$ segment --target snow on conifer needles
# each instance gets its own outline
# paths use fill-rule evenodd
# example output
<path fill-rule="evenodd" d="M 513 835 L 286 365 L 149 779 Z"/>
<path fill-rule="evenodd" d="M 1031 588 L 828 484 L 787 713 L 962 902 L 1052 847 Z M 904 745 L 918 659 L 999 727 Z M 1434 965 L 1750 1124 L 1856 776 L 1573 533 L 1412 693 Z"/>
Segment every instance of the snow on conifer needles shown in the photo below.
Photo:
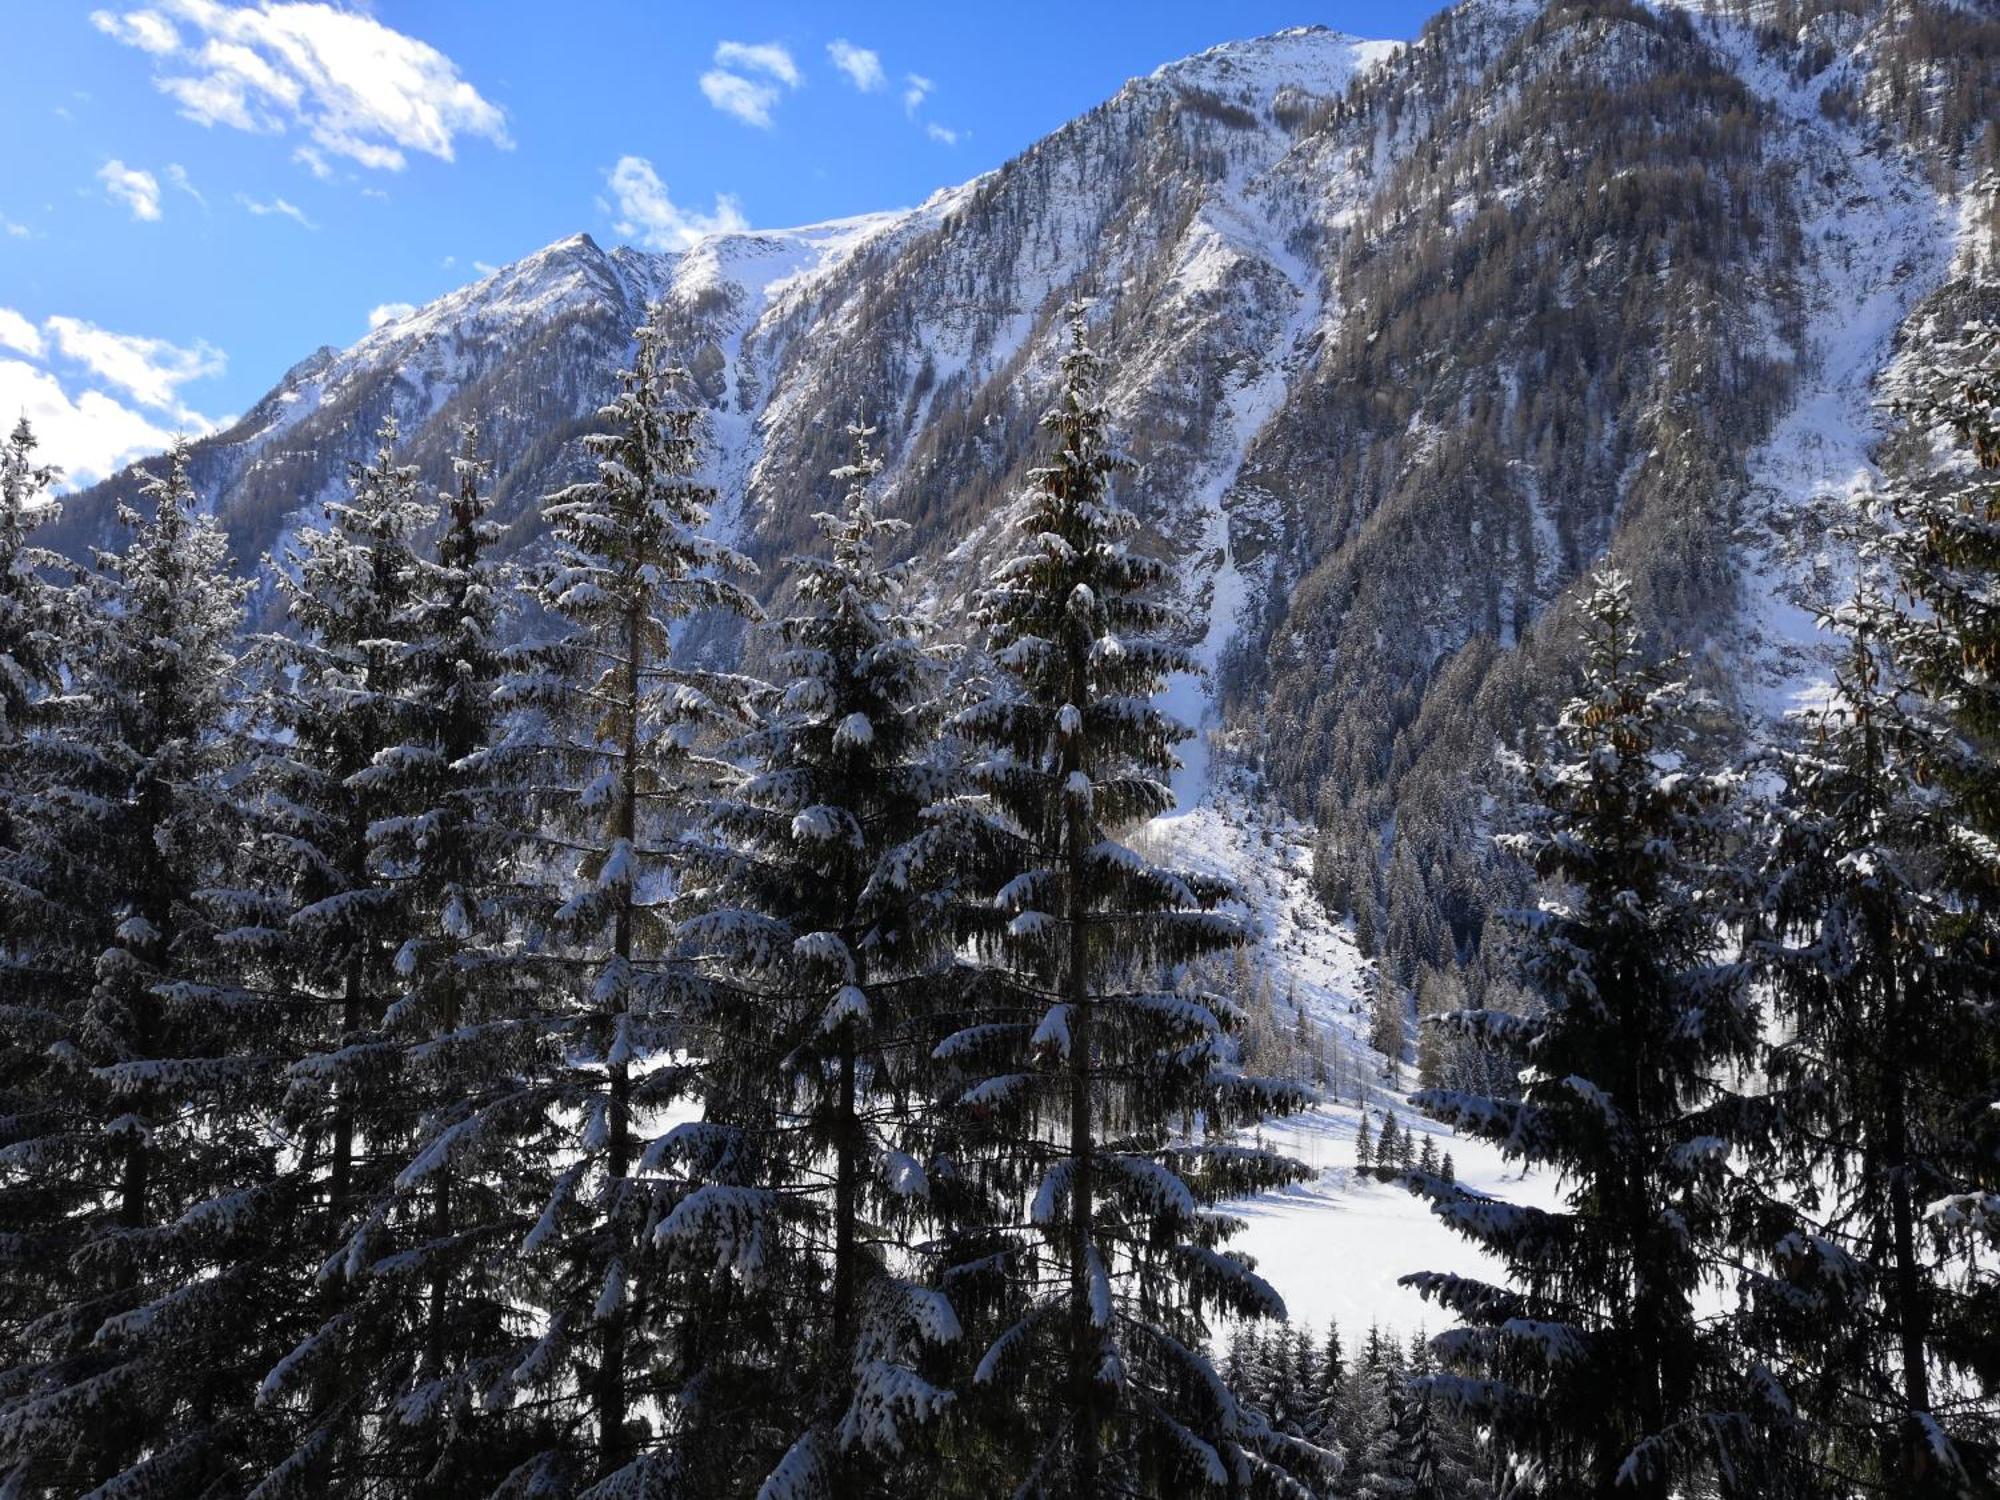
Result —
<path fill-rule="evenodd" d="M 548 554 L 503 564 L 488 509 L 489 440 L 469 425 L 432 497 L 388 424 L 316 529 L 266 565 L 289 628 L 247 635 L 220 528 L 200 511 L 181 449 L 88 573 L 33 546 L 48 478 L 23 427 L 0 455 L 0 957 L 8 983 L 0 1055 L 0 1488 L 9 1495 L 1027 1497 L 1714 1494 L 1980 1496 L 1993 1470 L 1994 1137 L 1991 620 L 1995 349 L 1983 329 L 1914 356 L 1876 556 L 1899 592 L 1865 591 L 1831 622 L 1849 649 L 1826 703 L 1745 776 L 1725 759 L 1711 704 L 1647 651 L 1630 584 L 1612 569 L 1586 593 L 1579 685 L 1490 811 L 1520 869 L 1521 908 L 1454 969 L 1402 973 L 1371 927 L 1319 904 L 1323 844 L 1267 810 L 1257 765 L 1218 757 L 1205 803 L 1168 817 L 1183 727 L 1162 706 L 1195 665 L 1167 566 L 1140 536 L 1091 338 L 1112 316 L 1076 306 L 1037 464 L 1001 520 L 1010 546 L 955 633 L 919 590 L 906 527 L 881 493 L 880 433 L 857 417 L 832 507 L 764 621 L 710 522 L 718 504 L 663 324 L 650 320 L 586 448 L 592 476 L 547 497 Z M 742 623 L 766 682 L 685 628 L 717 613 Z M 1449 1324 L 1412 1342 L 1379 1324 L 1421 1295 Z M 1409 890 L 1391 865 L 1394 919 L 1418 920 Z"/>

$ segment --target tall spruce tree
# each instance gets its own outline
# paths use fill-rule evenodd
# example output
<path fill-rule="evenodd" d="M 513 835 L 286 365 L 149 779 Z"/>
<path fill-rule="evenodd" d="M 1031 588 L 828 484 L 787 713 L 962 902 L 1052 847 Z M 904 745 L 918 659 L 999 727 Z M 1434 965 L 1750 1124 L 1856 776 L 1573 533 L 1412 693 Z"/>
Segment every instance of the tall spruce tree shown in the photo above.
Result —
<path fill-rule="evenodd" d="M 1248 1485 L 1268 1472 L 1255 1425 L 1216 1377 L 1203 1350 L 1208 1309 L 1251 1318 L 1281 1314 L 1277 1295 L 1223 1244 L 1237 1223 L 1212 1209 L 1215 1201 L 1292 1179 L 1296 1169 L 1266 1151 L 1224 1144 L 1223 1132 L 1296 1102 L 1296 1091 L 1243 1076 L 1235 1064 L 1238 1011 L 1220 996 L 1186 991 L 1175 978 L 1188 961 L 1242 941 L 1220 883 L 1155 866 L 1117 838 L 1173 806 L 1166 778 L 1185 731 L 1150 700 L 1169 674 L 1193 668 L 1171 637 L 1182 621 L 1163 595 L 1165 565 L 1130 549 L 1137 522 L 1111 495 L 1112 480 L 1130 465 L 1110 447 L 1082 310 L 1074 308 L 1058 403 L 1044 419 L 1053 451 L 1007 519 L 1024 550 L 1001 565 L 979 605 L 994 672 L 991 692 L 954 722 L 980 756 L 972 772 L 978 794 L 960 808 L 989 873 L 990 903 L 966 913 L 990 1002 L 939 1051 L 979 1077 L 961 1103 L 987 1123 L 985 1171 L 1016 1193 L 1026 1224 L 996 1233 L 989 1268 L 1004 1290 L 979 1292 L 1009 1313 L 974 1374 L 977 1384 L 999 1390 L 1024 1434 L 1017 1493 L 1080 1499 L 1108 1493 L 1183 1494 Z M 1184 1139 L 1181 1123 L 1199 1114 L 1209 1136 Z"/>
<path fill-rule="evenodd" d="M 529 1325 L 495 1242 L 515 1204 L 502 1172 L 469 1170 L 472 1153 L 413 1182 L 401 1173 L 415 1141 L 431 1141 L 519 1076 L 522 1065 L 522 981 L 508 950 L 516 899 L 512 811 L 482 758 L 497 734 L 498 630 L 506 573 L 488 554 L 496 532 L 486 515 L 477 432 L 468 425 L 453 465 L 455 484 L 439 496 L 434 556 L 409 546 L 408 531 L 431 514 L 402 495 L 408 474 L 383 455 L 360 478 L 370 509 L 393 503 L 396 520 L 384 543 L 394 561 L 378 571 L 396 601 L 375 644 L 391 654 L 373 680 L 375 748 L 339 785 L 367 810 L 361 850 L 368 889 L 377 892 L 381 1015 L 368 1049 L 370 1075 L 390 1084 L 369 1109 L 382 1162 L 353 1187 L 352 1231 L 330 1245 L 323 1276 L 338 1288 L 327 1317 L 265 1382 L 267 1403 L 293 1390 L 328 1392 L 340 1410 L 323 1412 L 288 1466 L 265 1486 L 272 1496 L 339 1482 L 384 1493 L 439 1496 L 489 1490 L 522 1459 L 523 1424 L 485 1409 L 478 1398 L 517 1361 Z M 376 538 L 358 512 L 335 530 Z M 351 1435 L 344 1453 L 329 1441 L 340 1431 Z M 322 652 L 332 643 L 321 633 L 307 644 Z"/>
<path fill-rule="evenodd" d="M 61 691 L 64 681 L 62 630 L 69 593 L 58 581 L 66 567 L 62 559 L 33 543 L 33 532 L 60 517 L 60 505 L 46 495 L 62 471 L 34 460 L 38 442 L 26 417 L 20 418 L 0 450 L 0 743 L 15 745 L 36 723 L 37 716 Z"/>
<path fill-rule="evenodd" d="M 1436 1343 L 1456 1372 L 1429 1377 L 1430 1387 L 1490 1424 L 1508 1449 L 1543 1462 L 1551 1495 L 1663 1497 L 1712 1482 L 1731 1494 L 1761 1493 L 1766 1431 L 1783 1405 L 1767 1376 L 1743 1362 L 1731 1320 L 1698 1310 L 1696 1295 L 1719 1277 L 1734 1107 L 1719 1080 L 1755 1055 L 1756 1019 L 1740 964 L 1720 960 L 1715 891 L 1733 819 L 1729 785 L 1675 757 L 1682 686 L 1643 663 L 1625 579 L 1604 573 L 1587 596 L 1588 656 L 1582 693 L 1562 710 L 1557 738 L 1564 757 L 1524 768 L 1543 812 L 1533 827 L 1507 841 L 1544 882 L 1541 903 L 1517 919 L 1525 939 L 1527 977 L 1546 1007 L 1533 1017 L 1469 1010 L 1440 1021 L 1470 1035 L 1506 1032 L 1527 1058 L 1520 1098 L 1495 1098 L 1436 1090 L 1415 1096 L 1422 1109 L 1561 1174 L 1563 1200 L 1554 1211 L 1511 1205 L 1433 1174 L 1406 1174 L 1443 1222 L 1485 1247 L 1508 1268 L 1506 1286 L 1428 1271 L 1403 1279 L 1466 1320 Z"/>
<path fill-rule="evenodd" d="M 44 903 L 43 874 L 24 842 L 23 820 L 32 818 L 49 770 L 46 737 L 79 706 L 70 690 L 73 669 L 67 657 L 79 604 L 76 587 L 63 581 L 64 561 L 34 543 L 33 532 L 59 515 L 60 507 L 46 495 L 60 471 L 35 461 L 36 438 L 23 417 L 0 450 L 0 1123 L 0 1149 L 37 1131 L 34 1121 L 50 1046 L 62 1033 L 60 998 L 77 987 L 74 973 L 66 972 L 61 909 Z M 14 1196 L 26 1186 L 0 1174 L 0 1223 L 29 1223 L 35 1211 Z M 0 1268 L 22 1248 L 0 1241 Z M 12 1329 L 16 1320 L 0 1315 L 0 1329 Z"/>
<path fill-rule="evenodd" d="M 952 962 L 943 855 L 923 816 L 946 785 L 934 753 L 940 661 L 904 600 L 907 568 L 881 555 L 908 527 L 878 514 L 870 487 L 881 466 L 868 445 L 874 430 L 855 424 L 853 460 L 833 473 L 849 485 L 841 512 L 818 516 L 827 551 L 793 560 L 797 608 L 777 624 L 775 662 L 787 685 L 773 713 L 730 752 L 750 773 L 710 810 L 715 839 L 702 852 L 715 884 L 683 934 L 749 982 L 724 989 L 706 1028 L 706 1132 L 769 1133 L 766 1179 L 747 1192 L 726 1182 L 695 1185 L 659 1230 L 668 1246 L 726 1202 L 743 1207 L 769 1242 L 795 1241 L 791 1254 L 766 1253 L 761 1280 L 786 1267 L 798 1277 L 773 1319 L 774 1348 L 735 1347 L 738 1383 L 754 1381 L 776 1430 L 797 1432 L 757 1493 L 769 1500 L 886 1495 L 905 1448 L 904 1430 L 941 1410 L 952 1398 L 935 1384 L 939 1346 L 959 1336 L 949 1301 L 925 1284 L 912 1240 L 929 1220 L 921 1112 L 936 990 Z M 754 1456 L 741 1421 L 727 1444 Z"/>
<path fill-rule="evenodd" d="M 1828 914 L 1854 945 L 1855 971 L 1827 976 L 1852 994 L 1822 1003 L 1819 1024 L 1854 1024 L 1882 1043 L 1845 1080 L 1854 1086 L 1840 1098 L 1866 1136 L 1864 1216 L 1885 1237 L 1866 1257 L 1875 1295 L 1863 1300 L 1898 1346 L 1886 1375 L 1897 1411 L 1883 1424 L 1888 1472 L 1913 1495 L 1958 1494 L 2000 1476 L 2000 1408 L 1985 1394 L 2000 1385 L 2000 1280 L 1990 1275 L 1991 1257 L 2000 1251 L 2000 919 L 2000 869 L 1991 852 L 2000 833 L 2000 695 L 1991 668 L 2000 655 L 2000 620 L 1991 597 L 2000 566 L 2000 329 L 1986 324 L 1917 354 L 1900 405 L 1908 420 L 1887 487 L 1892 524 L 1880 542 L 1899 590 L 1915 607 L 1870 607 L 1869 636 L 1859 640 L 1845 710 L 1873 716 L 1859 742 L 1850 728 L 1816 787 L 1827 839 L 1857 841 L 1863 860 L 1887 842 L 1879 884 L 1867 885 L 1855 869 L 1817 872 Z M 1886 680 L 1875 686 L 1877 636 L 1886 646 Z M 1853 798 L 1851 821 L 1823 799 Z M 1787 972 L 1810 987 L 1810 970 L 1794 963 Z"/>
<path fill-rule="evenodd" d="M 131 536 L 121 553 L 100 553 L 76 658 L 90 705 L 48 745 L 21 839 L 36 865 L 43 935 L 72 984 L 53 999 L 57 1035 L 29 1134 L 7 1146 L 1 1173 L 25 1194 L 26 1215 L 9 1221 L 8 1302 L 30 1308 L 0 1379 L 0 1473 L 12 1495 L 205 1494 L 228 1492 L 260 1455 L 282 1446 L 279 1422 L 253 1413 L 255 1385 L 287 1339 L 297 1277 L 270 1250 L 302 1238 L 296 1203 L 285 1190 L 282 1142 L 271 1130 L 283 1030 L 257 996 L 233 987 L 216 945 L 211 889 L 227 884 L 238 821 L 228 787 L 234 636 L 247 586 L 232 580 L 224 535 L 199 509 L 188 482 L 186 447 L 175 446 L 163 475 L 146 480 L 152 515 L 119 510 Z"/>
<path fill-rule="evenodd" d="M 561 626 L 561 635 L 515 649 L 501 695 L 516 717 L 503 743 L 483 760 L 527 797 L 553 888 L 521 958 L 541 1003 L 522 1023 L 534 1057 L 460 1118 L 442 1117 L 402 1176 L 408 1186 L 467 1160 L 503 1164 L 527 1217 L 495 1231 L 515 1238 L 521 1260 L 509 1277 L 533 1296 L 537 1337 L 484 1399 L 501 1408 L 529 1398 L 546 1417 L 546 1442 L 522 1464 L 515 1483 L 607 1495 L 670 1484 L 684 1448 L 672 1439 L 688 1420 L 686 1351 L 670 1345 L 680 1310 L 649 1281 L 661 1264 L 653 1234 L 676 1200 L 672 1183 L 641 1172 L 641 1156 L 695 1083 L 688 1008 L 701 979 L 676 942 L 673 905 L 682 858 L 674 851 L 690 815 L 734 772 L 703 749 L 703 734 L 741 722 L 755 684 L 675 661 L 674 628 L 709 609 L 754 617 L 755 602 L 725 574 L 750 570 L 748 561 L 703 533 L 716 496 L 698 477 L 697 412 L 675 400 L 684 373 L 668 364 L 657 316 L 638 329 L 636 355 L 589 443 L 597 476 L 548 497 L 555 556 L 536 584 L 537 601 Z M 669 1131 L 667 1152 L 695 1144 Z"/>
<path fill-rule="evenodd" d="M 415 468 L 397 461 L 397 425 L 387 418 L 377 432 L 374 456 L 351 467 L 348 497 L 325 506 L 326 526 L 301 530 L 276 578 L 291 629 L 257 641 L 265 682 L 256 768 L 257 854 L 271 891 L 264 903 L 247 902 L 229 941 L 305 1019 L 298 1058 L 290 1064 L 286 1119 L 302 1142 L 295 1166 L 320 1215 L 315 1297 L 327 1326 L 277 1369 L 263 1394 L 265 1405 L 300 1415 L 305 1446 L 284 1471 L 285 1481 L 327 1492 L 369 1483 L 367 1452 L 380 1415 L 367 1409 L 370 1382 L 347 1379 L 349 1370 L 370 1367 L 386 1331 L 369 1323 L 351 1285 L 371 1257 L 383 1228 L 373 1212 L 408 1149 L 409 1126 L 396 1049 L 382 1027 L 397 990 L 395 957 L 406 923 L 402 894 L 371 848 L 370 826 L 390 809 L 375 778 L 377 757 L 405 743 L 408 726 L 404 692 L 419 595 L 418 537 L 429 518 Z"/>

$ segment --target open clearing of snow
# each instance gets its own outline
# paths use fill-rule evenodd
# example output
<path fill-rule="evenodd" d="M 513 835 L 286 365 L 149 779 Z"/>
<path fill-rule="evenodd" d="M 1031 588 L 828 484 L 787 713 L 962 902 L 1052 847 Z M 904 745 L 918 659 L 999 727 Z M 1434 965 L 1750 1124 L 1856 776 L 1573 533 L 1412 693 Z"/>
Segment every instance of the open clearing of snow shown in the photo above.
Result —
<path fill-rule="evenodd" d="M 1316 1170 L 1313 1180 L 1230 1206 L 1249 1225 L 1231 1245 L 1255 1257 L 1260 1272 L 1284 1298 L 1291 1321 L 1320 1329 L 1333 1318 L 1345 1332 L 1377 1323 L 1401 1330 L 1444 1327 L 1451 1319 L 1397 1280 L 1414 1271 L 1441 1270 L 1502 1280 L 1500 1264 L 1432 1218 L 1427 1204 L 1402 1189 L 1355 1172 L 1354 1146 L 1359 1114 L 1355 1107 L 1323 1105 L 1303 1114 L 1265 1125 L 1262 1141 Z M 1401 1110 L 1397 1121 L 1434 1134 L 1440 1150 L 1451 1152 L 1459 1181 L 1510 1201 L 1553 1206 L 1555 1179 L 1544 1170 L 1522 1178 L 1520 1164 L 1504 1162 L 1493 1147 Z"/>
<path fill-rule="evenodd" d="M 1196 806 L 1154 822 L 1140 839 L 1150 855 L 1179 865 L 1226 875 L 1236 881 L 1252 926 L 1255 958 L 1272 980 L 1282 1021 L 1289 996 L 1330 1039 L 1338 1096 L 1297 1115 L 1267 1121 L 1258 1134 L 1263 1142 L 1304 1164 L 1312 1178 L 1290 1188 L 1233 1203 L 1228 1208 L 1248 1224 L 1232 1245 L 1248 1253 L 1285 1301 L 1292 1321 L 1320 1328 L 1332 1317 L 1345 1329 L 1377 1322 L 1403 1330 L 1444 1327 L 1445 1318 L 1397 1280 L 1421 1269 L 1497 1277 L 1499 1264 L 1433 1218 L 1424 1200 L 1356 1171 L 1355 1140 L 1361 1115 L 1357 1096 L 1367 1097 L 1372 1132 L 1379 1132 L 1383 1111 L 1394 1110 L 1399 1126 L 1436 1136 L 1439 1151 L 1450 1151 L 1458 1180 L 1511 1201 L 1551 1206 L 1557 1184 L 1546 1170 L 1522 1177 L 1521 1163 L 1504 1161 L 1497 1149 L 1414 1113 L 1402 1095 L 1413 1075 L 1406 1067 L 1400 1089 L 1379 1079 L 1380 1057 L 1368 1046 L 1365 984 L 1371 965 L 1356 949 L 1350 929 L 1327 915 L 1311 888 L 1311 844 L 1307 829 L 1254 806 L 1248 790 L 1225 781 L 1210 786 Z"/>

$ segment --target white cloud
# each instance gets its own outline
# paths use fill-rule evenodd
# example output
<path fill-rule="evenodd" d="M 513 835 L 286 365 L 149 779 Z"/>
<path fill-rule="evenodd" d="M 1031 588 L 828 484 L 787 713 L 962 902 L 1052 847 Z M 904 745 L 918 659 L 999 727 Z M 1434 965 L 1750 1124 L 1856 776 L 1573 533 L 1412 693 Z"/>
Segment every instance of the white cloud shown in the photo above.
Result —
<path fill-rule="evenodd" d="M 773 124 L 772 109 L 782 97 L 784 89 L 796 89 L 804 79 L 789 51 L 778 42 L 751 44 L 723 40 L 714 51 L 715 67 L 699 76 L 699 87 L 714 108 L 756 128 L 770 129 Z M 764 74 L 766 78 L 752 78 L 732 69 Z"/>
<path fill-rule="evenodd" d="M 85 486 L 116 472 L 131 460 L 166 449 L 175 431 L 100 391 L 86 390 L 72 397 L 55 376 L 20 360 L 0 358 L 0 411 L 28 418 L 41 444 L 40 454 L 61 467 L 66 485 Z M 187 431 L 209 431 L 211 425 L 189 413 L 190 420 L 178 424 Z"/>
<path fill-rule="evenodd" d="M 177 190 L 191 197 L 205 209 L 208 205 L 204 195 L 194 186 L 186 169 L 180 163 L 170 163 L 166 169 L 168 179 Z"/>
<path fill-rule="evenodd" d="M 156 55 L 168 55 L 179 49 L 181 38 L 171 22 L 154 10 L 138 9 L 121 15 L 102 9 L 91 12 L 90 21 L 97 29 L 118 41 Z"/>
<path fill-rule="evenodd" d="M 110 200 L 127 208 L 135 220 L 157 221 L 162 217 L 159 182 L 151 172 L 127 167 L 121 160 L 114 158 L 105 162 L 96 175 Z"/>
<path fill-rule="evenodd" d="M 192 347 L 182 347 L 163 339 L 116 333 L 75 318 L 52 315 L 42 326 L 57 351 L 103 382 L 126 393 L 143 406 L 168 413 L 184 425 L 206 425 L 206 420 L 179 403 L 178 388 L 187 382 L 221 374 L 227 366 L 223 352 L 199 339 Z"/>
<path fill-rule="evenodd" d="M 933 122 L 926 122 L 926 134 L 934 141 L 947 145 L 955 146 L 959 139 L 959 132 L 955 129 Z"/>
<path fill-rule="evenodd" d="M 713 214 L 705 215 L 684 210 L 671 200 L 666 186 L 648 159 L 629 155 L 621 158 L 608 175 L 608 184 L 616 199 L 614 230 L 621 236 L 653 249 L 682 249 L 710 233 L 740 232 L 749 226 L 735 197 L 718 194 Z"/>
<path fill-rule="evenodd" d="M 319 150 L 309 144 L 302 144 L 296 148 L 292 154 L 292 161 L 306 167 L 316 179 L 324 181 L 332 177 L 333 169 Z"/>
<path fill-rule="evenodd" d="M 840 37 L 827 45 L 827 52 L 832 62 L 849 80 L 857 90 L 865 93 L 879 91 L 886 86 L 886 76 L 878 53 L 871 49 L 860 47 Z"/>
<path fill-rule="evenodd" d="M 300 128 L 318 151 L 377 169 L 400 170 L 413 150 L 452 161 L 459 136 L 481 137 L 503 147 L 511 145 L 502 111 L 462 78 L 451 59 L 427 44 L 361 13 L 318 0 L 265 0 L 255 7 L 214 0 L 167 0 L 159 9 L 93 12 L 93 24 L 120 42 L 141 48 L 159 59 L 155 82 L 197 123 L 271 134 Z M 194 35 L 185 41 L 162 10 L 186 25 Z"/>
<path fill-rule="evenodd" d="M 289 218 L 308 230 L 315 230 L 319 227 L 296 205 L 279 195 L 268 202 L 258 200 L 240 192 L 235 195 L 239 205 L 255 216 L 280 216 Z"/>
<path fill-rule="evenodd" d="M 28 418 L 48 459 L 62 467 L 67 484 L 82 486 L 108 476 L 133 459 L 166 448 L 176 431 L 199 434 L 214 430 L 215 424 L 179 400 L 182 384 L 223 372 L 223 354 L 203 341 L 185 349 L 166 340 L 116 333 L 75 318 L 51 316 L 38 327 L 18 312 L 0 306 L 0 345 L 28 357 L 0 357 L 0 411 Z"/>
<path fill-rule="evenodd" d="M 934 88 L 934 84 L 932 80 L 922 75 L 911 73 L 906 75 L 903 97 L 903 103 L 907 113 L 914 114 Z"/>
<path fill-rule="evenodd" d="M 711 70 L 700 75 L 699 86 L 712 106 L 746 124 L 767 129 L 773 125 L 771 110 L 782 95 L 776 85 L 754 81 L 722 70 Z"/>
<path fill-rule="evenodd" d="M 773 76 L 789 88 L 797 88 L 802 81 L 802 75 L 788 49 L 776 42 L 749 44 L 726 40 L 718 44 L 712 60 L 720 67 L 760 72 Z"/>
<path fill-rule="evenodd" d="M 43 337 L 31 321 L 14 309 L 0 306 L 0 346 L 15 350 L 37 359 L 42 357 L 45 347 Z"/>
<path fill-rule="evenodd" d="M 375 307 L 368 313 L 368 325 L 371 331 L 378 329 L 387 324 L 399 321 L 416 311 L 416 306 L 408 302 L 388 302 Z"/>
<path fill-rule="evenodd" d="M 501 268 L 494 264 L 476 258 L 472 263 L 473 268 L 481 277 L 493 274 Z"/>

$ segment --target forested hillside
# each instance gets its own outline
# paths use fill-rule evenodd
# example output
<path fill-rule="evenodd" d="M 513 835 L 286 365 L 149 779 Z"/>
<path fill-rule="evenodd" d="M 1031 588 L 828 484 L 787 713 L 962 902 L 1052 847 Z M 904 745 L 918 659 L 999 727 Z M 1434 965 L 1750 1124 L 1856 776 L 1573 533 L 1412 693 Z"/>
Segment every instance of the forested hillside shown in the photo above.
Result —
<path fill-rule="evenodd" d="M 1405 46 L 1294 29 L 1162 66 L 997 169 L 912 209 L 645 252 L 572 237 L 296 366 L 235 425 L 69 495 L 21 422 L 0 462 L 0 1496 L 1426 1497 L 2000 1496 L 2000 759 L 1992 600 L 2000 561 L 2000 15 L 1962 0 L 1463 0 Z"/>

